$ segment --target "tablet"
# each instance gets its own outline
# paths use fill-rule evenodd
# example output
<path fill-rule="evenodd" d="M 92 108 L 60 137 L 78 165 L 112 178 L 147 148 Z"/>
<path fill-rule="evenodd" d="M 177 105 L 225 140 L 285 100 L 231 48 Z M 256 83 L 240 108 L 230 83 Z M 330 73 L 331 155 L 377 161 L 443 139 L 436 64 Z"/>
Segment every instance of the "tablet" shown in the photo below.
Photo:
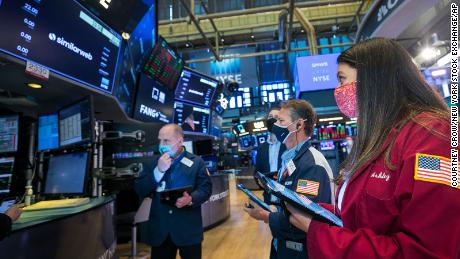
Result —
<path fill-rule="evenodd" d="M 269 205 L 264 202 L 251 191 L 246 188 L 243 184 L 238 184 L 237 187 L 240 190 L 244 193 L 253 201 L 260 206 L 260 207 L 269 212 L 272 212 L 269 206 Z"/>
<path fill-rule="evenodd" d="M 287 188 L 283 185 L 277 182 L 272 180 L 260 173 L 256 173 L 264 186 L 268 192 L 287 202 L 295 207 L 312 215 L 315 219 L 331 224 L 341 227 L 343 227 L 343 222 L 336 215 L 325 209 L 305 196 L 297 193 Z"/>
<path fill-rule="evenodd" d="M 186 186 L 171 189 L 167 189 L 161 192 L 159 192 L 160 196 L 160 201 L 164 203 L 168 204 L 172 206 L 175 206 L 176 200 L 184 195 L 183 194 L 184 191 L 190 194 L 191 193 L 193 189 L 192 185 L 188 185 Z"/>
<path fill-rule="evenodd" d="M 14 205 L 16 201 L 15 199 L 10 199 L 12 200 L 4 200 L 1 202 L 0 209 L 0 213 L 5 213 L 10 207 Z"/>

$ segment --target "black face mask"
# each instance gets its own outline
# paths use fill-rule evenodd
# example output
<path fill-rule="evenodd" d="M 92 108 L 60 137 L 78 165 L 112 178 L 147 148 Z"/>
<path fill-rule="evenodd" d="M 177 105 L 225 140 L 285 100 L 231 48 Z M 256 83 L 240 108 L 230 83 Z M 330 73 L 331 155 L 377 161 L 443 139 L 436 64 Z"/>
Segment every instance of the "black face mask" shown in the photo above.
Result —
<path fill-rule="evenodd" d="M 269 132 L 272 132 L 273 125 L 276 123 L 277 119 L 275 118 L 269 118 L 271 119 L 267 119 L 266 122 L 267 128 Z"/>

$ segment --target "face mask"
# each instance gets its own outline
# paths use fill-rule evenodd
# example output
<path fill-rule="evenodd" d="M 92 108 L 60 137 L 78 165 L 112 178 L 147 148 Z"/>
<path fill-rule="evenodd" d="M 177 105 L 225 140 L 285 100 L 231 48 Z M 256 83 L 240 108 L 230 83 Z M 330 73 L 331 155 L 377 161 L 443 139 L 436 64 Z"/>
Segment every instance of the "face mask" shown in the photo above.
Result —
<path fill-rule="evenodd" d="M 269 132 L 273 132 L 272 131 L 273 126 L 277 120 L 276 118 L 269 118 L 271 119 L 267 119 L 266 122 L 267 128 Z"/>
<path fill-rule="evenodd" d="M 334 92 L 335 99 L 338 106 L 338 107 L 343 114 L 350 118 L 354 118 L 357 117 L 357 104 L 356 81 L 354 81 L 337 87 Z"/>
<path fill-rule="evenodd" d="M 176 144 L 166 145 L 161 145 L 160 143 L 159 147 L 159 151 L 161 155 L 162 155 L 167 152 L 169 152 L 169 155 L 171 158 L 175 156 L 177 151 L 173 149 L 173 146 Z"/>
<path fill-rule="evenodd" d="M 298 130 L 298 129 L 291 132 L 289 131 L 288 127 L 296 122 L 292 122 L 292 123 L 286 126 L 282 126 L 275 124 L 273 125 L 272 132 L 276 136 L 277 140 L 283 143 L 285 143 L 285 142 L 291 134 L 297 132 Z"/>

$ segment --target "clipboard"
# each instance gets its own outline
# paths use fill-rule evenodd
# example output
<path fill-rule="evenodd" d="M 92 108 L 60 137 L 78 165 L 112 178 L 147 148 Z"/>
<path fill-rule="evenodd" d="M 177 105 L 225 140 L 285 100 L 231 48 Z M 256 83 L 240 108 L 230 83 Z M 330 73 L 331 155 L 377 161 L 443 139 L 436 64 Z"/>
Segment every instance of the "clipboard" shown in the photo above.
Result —
<path fill-rule="evenodd" d="M 160 201 L 163 203 L 173 206 L 175 206 L 176 200 L 181 197 L 182 197 L 184 191 L 190 194 L 193 190 L 193 186 L 192 185 L 189 185 L 185 186 L 171 189 L 167 189 L 161 192 L 157 192 L 160 194 Z"/>
<path fill-rule="evenodd" d="M 320 221 L 337 226 L 343 227 L 343 223 L 341 219 L 336 216 L 336 215 L 325 209 L 318 204 L 312 201 L 304 195 L 300 195 L 293 191 L 287 188 L 283 185 L 277 182 L 270 179 L 257 171 L 257 175 L 268 192 L 285 201 L 297 208 L 313 216 L 316 220 Z M 287 212 L 288 212 L 286 208 L 282 208 Z"/>
<path fill-rule="evenodd" d="M 260 206 L 260 207 L 269 212 L 273 212 L 272 211 L 269 206 L 269 205 L 264 202 L 251 191 L 247 189 L 244 185 L 240 183 L 240 184 L 237 185 L 237 188 L 247 195 L 250 199 Z"/>

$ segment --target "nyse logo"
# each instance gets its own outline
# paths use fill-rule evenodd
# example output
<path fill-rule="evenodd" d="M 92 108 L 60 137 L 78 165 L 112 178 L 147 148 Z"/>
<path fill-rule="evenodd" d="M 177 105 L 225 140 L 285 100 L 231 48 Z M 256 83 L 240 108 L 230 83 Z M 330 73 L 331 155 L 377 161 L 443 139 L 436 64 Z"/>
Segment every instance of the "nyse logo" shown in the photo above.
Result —
<path fill-rule="evenodd" d="M 111 4 L 111 0 L 100 0 L 99 4 L 100 3 L 105 9 L 108 9 L 109 7 L 110 2 Z"/>

